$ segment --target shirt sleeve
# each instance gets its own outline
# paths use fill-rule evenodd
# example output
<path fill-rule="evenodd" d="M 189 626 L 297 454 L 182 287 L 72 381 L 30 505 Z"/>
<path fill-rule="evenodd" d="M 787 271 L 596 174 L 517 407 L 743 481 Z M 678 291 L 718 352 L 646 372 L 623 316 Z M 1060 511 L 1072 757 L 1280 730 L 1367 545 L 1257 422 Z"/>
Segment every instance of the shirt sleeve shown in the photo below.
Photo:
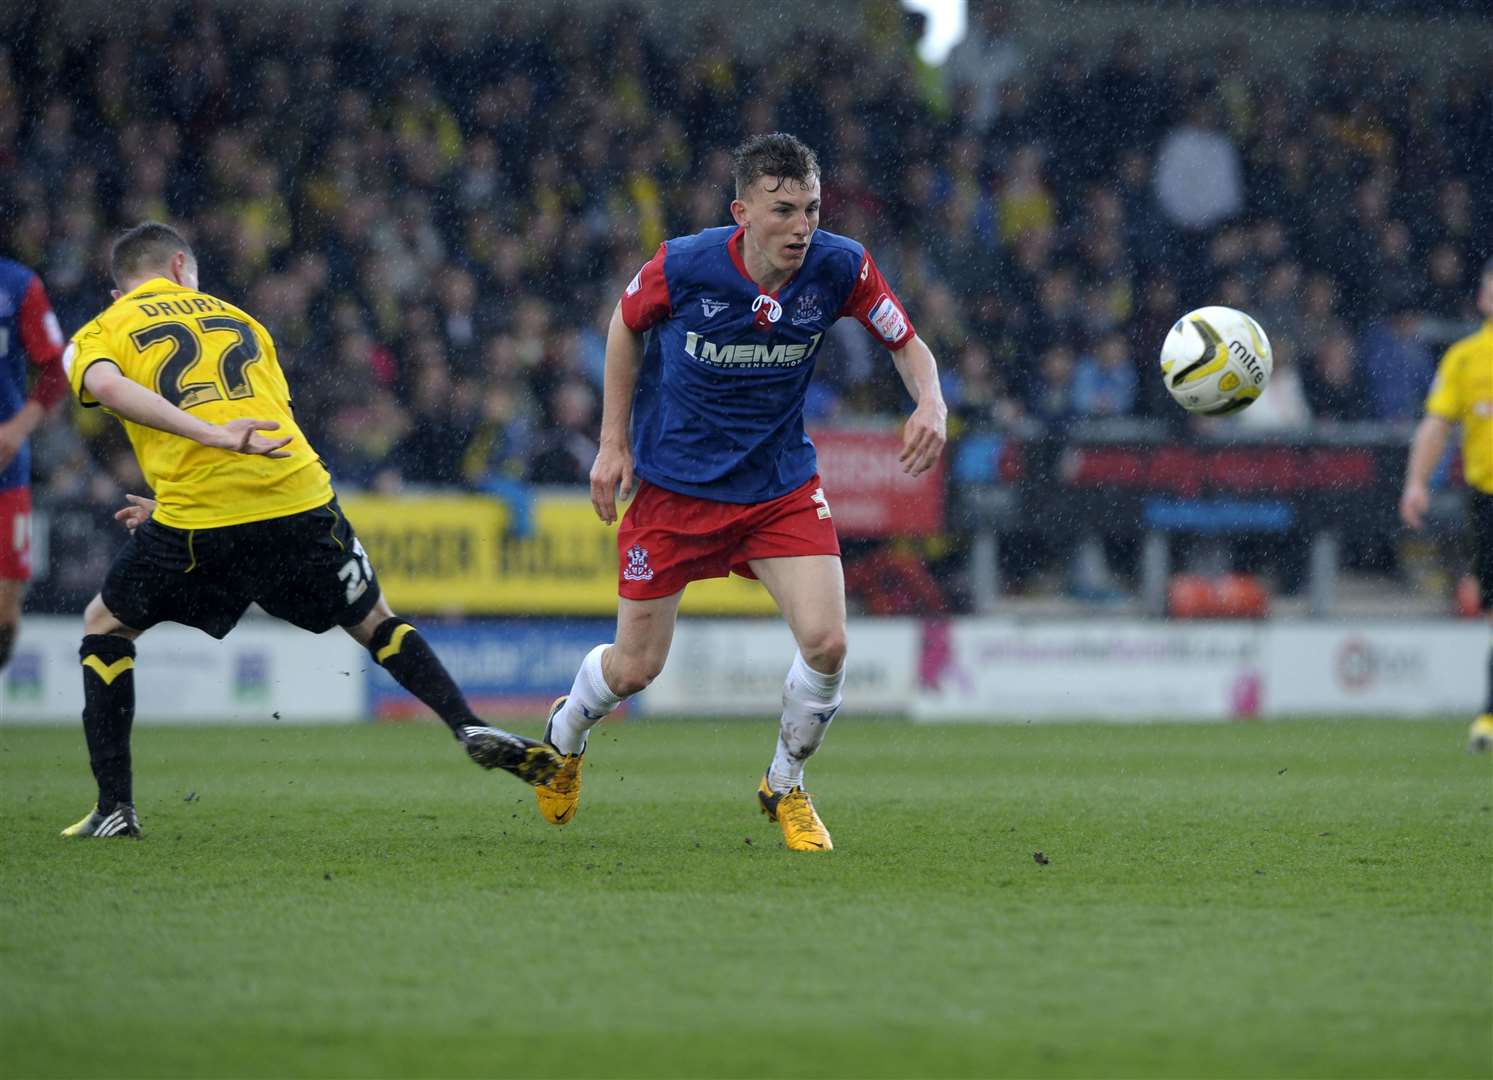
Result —
<path fill-rule="evenodd" d="M 97 407 L 100 403 L 86 392 L 83 381 L 88 369 L 97 362 L 118 363 L 109 353 L 106 336 L 96 321 L 83 327 L 64 350 L 61 362 L 70 388 L 81 404 L 86 407 Z"/>
<path fill-rule="evenodd" d="M 51 307 L 44 287 L 39 277 L 33 276 L 19 307 L 18 326 L 20 340 L 33 365 L 43 367 L 60 359 L 65 342 L 57 319 Z"/>
<path fill-rule="evenodd" d="M 33 276 L 19 306 L 17 322 L 20 342 L 36 371 L 29 397 L 44 409 L 49 409 L 67 395 L 67 381 L 60 364 L 65 342 L 57 319 L 50 305 L 44 286 L 38 276 Z"/>
<path fill-rule="evenodd" d="M 904 347 L 916 334 L 904 307 L 892 291 L 867 250 L 863 257 L 855 285 L 839 315 L 855 318 L 891 350 L 896 351 Z"/>
<path fill-rule="evenodd" d="M 1461 357 L 1462 351 L 1454 347 L 1443 356 L 1425 403 L 1425 413 L 1455 423 L 1460 422 L 1464 412 L 1462 368 Z"/>
<path fill-rule="evenodd" d="M 650 260 L 638 271 L 625 290 L 621 302 L 623 321 L 634 333 L 643 333 L 671 315 L 672 309 L 664 264 L 667 244 L 663 243 Z"/>

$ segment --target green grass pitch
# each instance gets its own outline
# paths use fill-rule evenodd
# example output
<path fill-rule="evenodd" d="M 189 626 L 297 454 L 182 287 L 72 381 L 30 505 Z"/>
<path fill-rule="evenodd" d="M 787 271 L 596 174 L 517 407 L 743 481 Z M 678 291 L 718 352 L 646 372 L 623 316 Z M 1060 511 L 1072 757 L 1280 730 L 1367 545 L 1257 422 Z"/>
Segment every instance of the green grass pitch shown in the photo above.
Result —
<path fill-rule="evenodd" d="M 832 856 L 790 855 L 754 806 L 753 791 L 773 738 L 772 722 L 634 722 L 602 728 L 592 742 L 580 815 L 563 830 L 538 820 L 528 791 L 508 776 L 481 773 L 436 727 L 140 729 L 136 739 L 137 795 L 145 841 L 67 842 L 56 837 L 92 800 L 81 731 L 0 728 L 0 1075 L 11 1076 L 1144 1076 L 1493 1076 L 1493 768 L 1461 751 L 1462 723 L 1322 722 L 1201 726 L 916 726 L 844 715 L 810 772 L 811 788 L 838 845 Z"/>

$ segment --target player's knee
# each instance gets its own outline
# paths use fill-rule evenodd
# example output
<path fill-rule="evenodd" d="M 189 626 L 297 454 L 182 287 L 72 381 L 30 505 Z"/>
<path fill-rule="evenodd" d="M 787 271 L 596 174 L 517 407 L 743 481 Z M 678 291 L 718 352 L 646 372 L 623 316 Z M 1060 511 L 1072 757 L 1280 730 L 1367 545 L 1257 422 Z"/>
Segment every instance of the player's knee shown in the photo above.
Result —
<path fill-rule="evenodd" d="M 116 635 L 130 639 L 139 636 L 137 632 L 123 624 L 103 602 L 101 595 L 96 595 L 86 608 L 84 615 L 84 632 L 88 635 Z"/>
<path fill-rule="evenodd" d="M 619 657 L 608 674 L 608 682 L 613 692 L 620 697 L 629 697 L 647 688 L 657 677 L 663 666 L 662 661 L 655 661 L 647 657 Z"/>
<path fill-rule="evenodd" d="M 846 631 L 844 626 L 823 629 L 810 636 L 800 644 L 800 650 L 807 665 L 816 671 L 826 674 L 832 674 L 841 670 L 844 665 L 848 647 Z"/>

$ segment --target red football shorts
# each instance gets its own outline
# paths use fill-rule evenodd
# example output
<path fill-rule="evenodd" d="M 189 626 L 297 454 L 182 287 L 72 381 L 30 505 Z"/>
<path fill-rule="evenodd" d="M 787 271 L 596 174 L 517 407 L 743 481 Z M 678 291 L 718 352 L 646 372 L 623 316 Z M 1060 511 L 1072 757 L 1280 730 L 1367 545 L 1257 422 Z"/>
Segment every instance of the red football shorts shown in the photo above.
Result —
<path fill-rule="evenodd" d="M 31 507 L 30 488 L 24 486 L 0 491 L 0 580 L 28 581 L 31 575 L 30 544 Z"/>
<path fill-rule="evenodd" d="M 732 571 L 744 577 L 755 577 L 747 564 L 753 559 L 840 554 L 838 539 L 818 474 L 799 488 L 771 501 L 754 504 L 734 504 L 677 494 L 643 480 L 619 527 L 619 596 L 636 601 L 671 596 L 694 580 L 728 576 Z"/>

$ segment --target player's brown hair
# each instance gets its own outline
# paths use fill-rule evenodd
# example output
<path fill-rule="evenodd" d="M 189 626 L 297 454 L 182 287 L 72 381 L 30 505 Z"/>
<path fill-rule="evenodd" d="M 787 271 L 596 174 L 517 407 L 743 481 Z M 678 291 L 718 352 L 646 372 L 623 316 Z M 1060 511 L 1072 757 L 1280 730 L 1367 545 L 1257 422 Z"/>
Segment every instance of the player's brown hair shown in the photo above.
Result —
<path fill-rule="evenodd" d="M 733 171 L 737 198 L 759 177 L 774 177 L 808 184 L 811 178 L 820 176 L 819 163 L 814 151 L 793 135 L 780 132 L 751 136 L 733 150 Z"/>
<path fill-rule="evenodd" d="M 111 252 L 111 274 L 117 286 L 123 288 L 124 282 L 137 276 L 143 270 L 166 266 L 177 252 L 186 252 L 189 256 L 193 255 L 190 245 L 172 226 L 148 220 L 128 230 L 113 241 Z"/>

